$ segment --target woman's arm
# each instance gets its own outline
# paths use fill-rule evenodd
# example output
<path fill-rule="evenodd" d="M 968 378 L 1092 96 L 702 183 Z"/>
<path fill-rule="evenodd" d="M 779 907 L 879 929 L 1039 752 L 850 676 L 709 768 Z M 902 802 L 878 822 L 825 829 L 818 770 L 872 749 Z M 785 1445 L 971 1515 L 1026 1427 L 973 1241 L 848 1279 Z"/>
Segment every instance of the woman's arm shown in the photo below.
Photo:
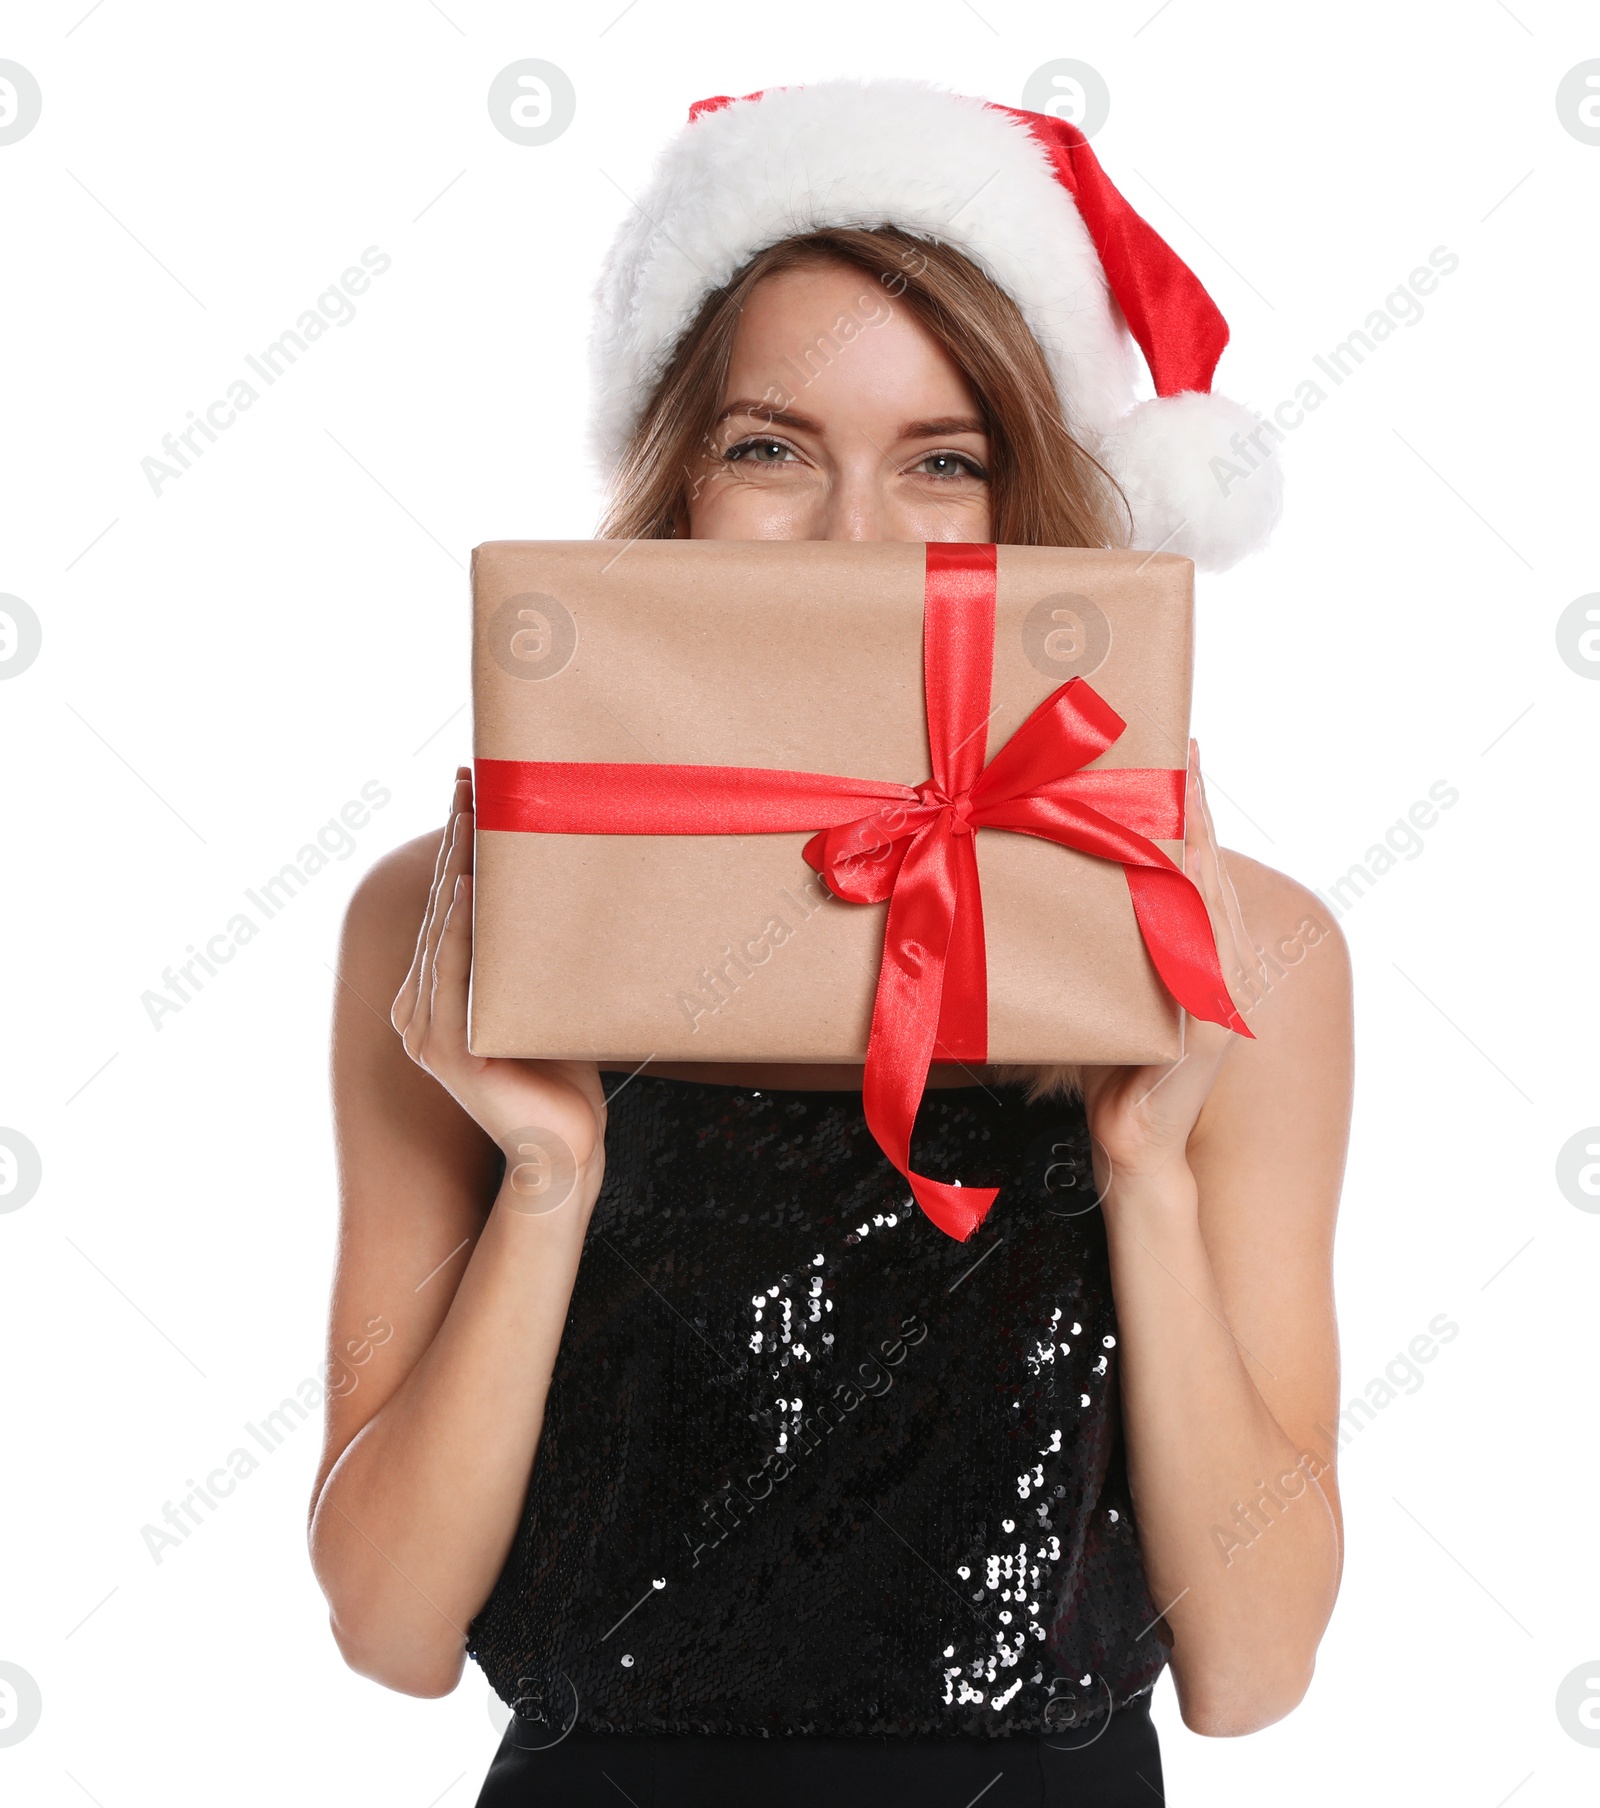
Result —
<path fill-rule="evenodd" d="M 487 1596 L 511 1546 L 540 1434 L 544 1404 L 603 1162 L 603 1101 L 593 1065 L 483 1060 L 465 1052 L 470 923 L 471 785 L 459 778 L 450 821 L 437 851 L 419 841 L 388 855 L 357 889 L 344 927 L 334 1025 L 333 1086 L 342 1192 L 341 1233 L 331 1312 L 328 1424 L 309 1525 L 312 1558 L 341 1652 L 354 1669 L 407 1694 L 444 1695 L 460 1678 L 467 1624 Z M 576 1166 L 566 1199 L 539 1190 L 541 1171 L 518 1161 L 513 1132 L 536 1125 L 569 1144 Z M 501 1146 L 512 1151 L 497 1195 Z"/>
<path fill-rule="evenodd" d="M 1255 1041 L 1191 1021 L 1185 1059 L 1174 1067 L 1095 1071 L 1087 1081 L 1121 1334 L 1121 1382 L 1130 1482 L 1152 1596 L 1171 1634 L 1173 1671 L 1185 1724 L 1205 1734 L 1247 1733 L 1286 1715 L 1304 1695 L 1340 1580 L 1342 1529 L 1328 1428 L 1337 1418 L 1338 1355 L 1332 1291 L 1332 1245 L 1351 1106 L 1351 987 L 1345 943 L 1319 899 L 1288 879 L 1236 854 L 1222 862 L 1196 783 L 1189 865 L 1211 907 L 1221 954 Z"/>

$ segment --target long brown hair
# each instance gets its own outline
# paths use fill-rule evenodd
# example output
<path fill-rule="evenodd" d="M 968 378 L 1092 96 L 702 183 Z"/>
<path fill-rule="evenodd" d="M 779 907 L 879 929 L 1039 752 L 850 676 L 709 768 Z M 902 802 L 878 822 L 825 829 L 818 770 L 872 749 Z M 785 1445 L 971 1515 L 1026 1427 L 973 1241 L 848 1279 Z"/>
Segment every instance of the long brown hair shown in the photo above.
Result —
<path fill-rule="evenodd" d="M 711 292 L 677 345 L 622 458 L 600 529 L 602 539 L 688 538 L 690 498 L 713 467 L 709 453 L 741 313 L 756 284 L 777 273 L 837 261 L 860 270 L 908 308 L 964 375 L 977 403 L 989 439 L 990 531 L 1000 545 L 1125 546 L 1132 526 L 1126 500 L 1114 479 L 1071 433 L 1045 355 L 1014 301 L 973 262 L 949 246 L 885 226 L 874 229 L 831 228 L 787 239 L 759 253 L 723 287 Z M 1081 1091 L 1081 1072 L 1076 1066 L 998 1067 L 1000 1078 L 1027 1082 L 1031 1097 Z"/>
<path fill-rule="evenodd" d="M 871 229 L 830 228 L 787 239 L 759 253 L 723 287 L 709 294 L 676 348 L 623 456 L 600 530 L 602 539 L 687 538 L 690 495 L 706 475 L 711 432 L 721 403 L 740 315 L 755 286 L 770 275 L 829 262 L 843 262 L 873 278 L 887 297 L 903 303 L 963 373 L 978 405 L 990 443 L 991 536 L 999 544 L 1103 547 L 1126 544 L 1131 525 L 1126 502 L 1112 477 L 1070 432 L 1044 353 L 1012 298 L 959 250 L 891 227 Z"/>

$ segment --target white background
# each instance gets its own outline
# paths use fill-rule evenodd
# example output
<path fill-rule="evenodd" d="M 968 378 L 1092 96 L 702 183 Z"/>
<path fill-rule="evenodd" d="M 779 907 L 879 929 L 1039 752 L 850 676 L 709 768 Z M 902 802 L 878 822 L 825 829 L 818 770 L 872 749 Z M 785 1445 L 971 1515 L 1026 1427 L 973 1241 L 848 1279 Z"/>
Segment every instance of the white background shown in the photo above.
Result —
<path fill-rule="evenodd" d="M 1592 1347 L 1599 1219 L 1557 1189 L 1556 1151 L 1600 1115 L 1594 1056 L 1594 748 L 1600 688 L 1557 657 L 1557 615 L 1593 589 L 1595 224 L 1600 155 L 1557 119 L 1557 82 L 1600 49 L 1594 13 L 1550 0 L 1289 8 L 1259 0 L 1045 6 L 998 0 L 804 7 L 658 1 L 530 9 L 478 0 L 263 6 L 12 0 L 0 44 L 43 88 L 39 126 L 0 152 L 0 305 L 4 310 L 1 584 L 44 623 L 38 662 L 0 688 L 5 921 L 0 1116 L 42 1152 L 38 1195 L 0 1218 L 6 1465 L 0 1653 L 42 1688 L 38 1729 L 0 1752 L 0 1792 L 21 1804 L 470 1803 L 496 1740 L 478 1671 L 436 1703 L 393 1696 L 341 1667 L 303 1547 L 317 1426 L 302 1427 L 159 1565 L 140 1533 L 318 1366 L 336 1210 L 324 1063 L 333 951 L 344 899 L 375 855 L 438 822 L 468 743 L 465 559 L 479 540 L 588 534 L 598 499 L 582 450 L 587 296 L 603 247 L 692 98 L 838 74 L 912 74 L 1013 103 L 1038 65 L 1076 56 L 1103 73 L 1113 104 L 1095 148 L 1115 181 L 1206 280 L 1234 327 L 1218 387 L 1270 410 L 1440 245 L 1461 266 L 1287 441 L 1287 518 L 1268 553 L 1202 586 L 1197 724 L 1224 840 L 1324 889 L 1440 779 L 1461 799 L 1344 917 L 1358 976 L 1360 1087 L 1337 1261 L 1347 1399 L 1443 1312 L 1460 1334 L 1346 1449 L 1347 1579 L 1308 1700 L 1285 1722 L 1246 1740 L 1209 1742 L 1182 1729 L 1168 1681 L 1156 1698 L 1173 1803 L 1433 1801 L 1475 1808 L 1594 1800 L 1600 1759 L 1557 1722 L 1560 1680 L 1600 1657 Z M 393 800 L 197 997 L 153 1028 L 140 998 L 374 778 Z M 373 244 L 393 268 L 184 475 L 154 495 L 140 467 Z M 576 123 L 553 144 L 520 148 L 493 129 L 484 103 L 495 73 L 529 55 L 558 63 L 577 88 Z"/>

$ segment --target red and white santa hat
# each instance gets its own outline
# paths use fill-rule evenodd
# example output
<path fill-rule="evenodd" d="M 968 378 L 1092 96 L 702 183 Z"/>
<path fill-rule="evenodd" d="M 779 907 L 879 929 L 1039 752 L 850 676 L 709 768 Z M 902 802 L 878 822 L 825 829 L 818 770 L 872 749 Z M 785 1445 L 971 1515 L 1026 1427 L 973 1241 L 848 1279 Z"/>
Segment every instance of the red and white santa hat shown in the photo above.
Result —
<path fill-rule="evenodd" d="M 709 292 L 728 283 L 756 253 L 786 238 L 833 226 L 872 228 L 887 225 L 950 245 L 974 261 L 1014 299 L 1047 356 L 1071 431 L 1119 478 L 1134 512 L 1134 545 L 1183 553 L 1205 569 L 1223 570 L 1265 542 L 1281 511 L 1279 463 L 1260 440 L 1242 461 L 1236 436 L 1258 431 L 1257 416 L 1209 390 L 1215 365 L 1228 339 L 1226 322 L 1198 279 L 1110 183 L 1080 130 L 1064 120 L 959 96 L 918 81 L 829 82 L 698 102 L 617 235 L 601 273 L 591 350 L 594 449 L 605 472 L 613 472 L 673 352 Z M 1156 398 L 1136 403 L 1134 343 L 1149 369 Z"/>

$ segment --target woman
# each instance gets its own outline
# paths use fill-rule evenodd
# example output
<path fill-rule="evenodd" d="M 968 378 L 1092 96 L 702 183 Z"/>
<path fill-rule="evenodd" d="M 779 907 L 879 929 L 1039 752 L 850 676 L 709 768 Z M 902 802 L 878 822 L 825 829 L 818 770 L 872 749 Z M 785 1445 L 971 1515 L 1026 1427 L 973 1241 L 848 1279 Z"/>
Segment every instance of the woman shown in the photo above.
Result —
<path fill-rule="evenodd" d="M 331 1325 L 337 1355 L 376 1311 L 396 1327 L 331 1413 L 313 1509 L 312 1552 L 346 1661 L 389 1687 L 430 1697 L 453 1689 L 469 1649 L 515 1711 L 480 1802 L 797 1800 L 829 1785 L 848 1799 L 1143 1804 L 1161 1791 L 1148 1694 L 1169 1661 L 1185 1723 L 1204 1734 L 1243 1734 L 1285 1715 L 1303 1695 L 1338 1586 L 1341 1522 L 1326 1426 L 1338 1410 L 1330 1251 L 1350 1111 L 1350 984 L 1343 942 L 1311 892 L 1215 842 L 1191 745 L 1186 853 L 1250 1039 L 1191 1019 L 1184 1058 L 1157 1069 L 934 1070 L 917 1125 L 917 1167 L 1002 1187 L 982 1230 L 959 1245 L 923 1221 L 863 1124 L 860 1069 L 669 1067 L 602 1073 L 591 1064 L 474 1058 L 465 1049 L 473 825 L 470 774 L 459 772 L 447 829 L 388 855 L 358 888 L 345 927 L 333 1056 L 345 1210 Z M 1158 545 L 1227 564 L 1271 526 L 1278 480 L 1254 418 L 1205 392 L 1226 332 L 1200 285 L 1115 192 L 1072 127 L 907 84 L 829 85 L 702 104 L 612 251 L 595 342 L 599 442 L 615 476 L 604 536 Z M 560 1210 L 528 1213 L 503 1149 L 521 1124 L 547 1125 L 571 1146 L 578 1180 Z M 1137 335 L 1162 399 L 1132 409 L 1124 320 Z"/>

